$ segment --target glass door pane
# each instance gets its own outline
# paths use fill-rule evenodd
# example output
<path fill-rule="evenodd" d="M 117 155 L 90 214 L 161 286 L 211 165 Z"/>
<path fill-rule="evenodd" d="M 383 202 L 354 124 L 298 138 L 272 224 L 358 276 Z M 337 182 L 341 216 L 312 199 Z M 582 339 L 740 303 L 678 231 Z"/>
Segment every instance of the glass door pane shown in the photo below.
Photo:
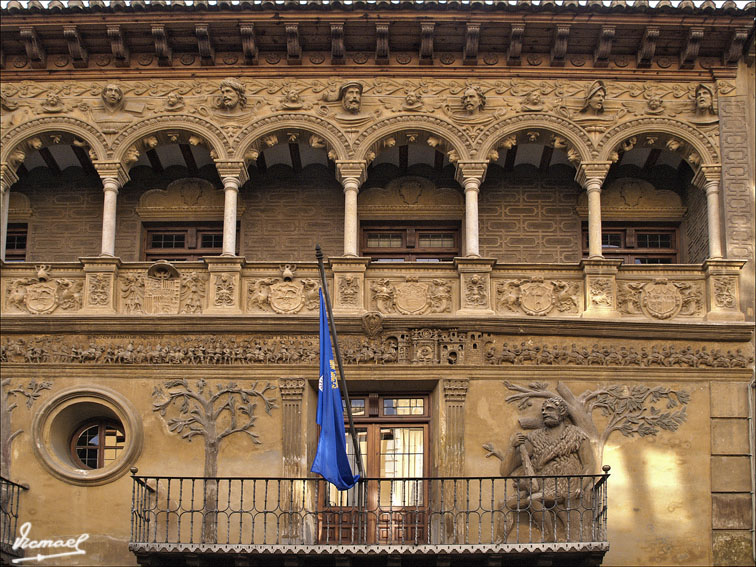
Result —
<path fill-rule="evenodd" d="M 331 484 L 328 484 L 329 489 L 327 506 L 357 506 L 357 486 L 345 491 L 340 491 Z M 367 427 L 355 427 L 361 455 L 362 457 L 363 469 L 367 475 L 368 440 L 367 442 L 368 434 Z M 347 427 L 346 436 L 346 449 L 351 469 L 356 474 L 358 470 L 355 452 L 351 434 Z"/>
<path fill-rule="evenodd" d="M 401 479 L 422 477 L 424 473 L 424 429 L 420 427 L 380 427 L 380 462 L 379 477 Z M 421 480 L 407 480 L 381 483 L 380 506 L 417 506 L 423 504 L 423 488 Z"/>

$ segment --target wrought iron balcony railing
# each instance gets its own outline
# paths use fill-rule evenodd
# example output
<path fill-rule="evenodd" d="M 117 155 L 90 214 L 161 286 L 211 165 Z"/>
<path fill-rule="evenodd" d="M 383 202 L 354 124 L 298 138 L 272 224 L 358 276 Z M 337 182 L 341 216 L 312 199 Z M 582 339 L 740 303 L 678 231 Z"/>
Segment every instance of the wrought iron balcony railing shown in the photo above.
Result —
<path fill-rule="evenodd" d="M 607 548 L 607 474 L 591 476 L 567 476 L 365 479 L 352 490 L 339 492 L 321 480 L 310 478 L 221 478 L 142 476 L 134 475 L 133 484 L 130 549 L 139 555 L 154 553 L 324 553 L 363 553 L 378 546 L 393 553 L 483 552 L 500 553 L 555 552 L 605 552 Z"/>
<path fill-rule="evenodd" d="M 15 550 L 12 548 L 15 540 L 18 526 L 20 503 L 20 498 L 22 491 L 28 490 L 28 486 L 15 483 L 3 477 L 0 477 L 0 552 L 4 555 L 11 555 L 15 557 L 20 557 L 24 554 L 22 550 Z"/>

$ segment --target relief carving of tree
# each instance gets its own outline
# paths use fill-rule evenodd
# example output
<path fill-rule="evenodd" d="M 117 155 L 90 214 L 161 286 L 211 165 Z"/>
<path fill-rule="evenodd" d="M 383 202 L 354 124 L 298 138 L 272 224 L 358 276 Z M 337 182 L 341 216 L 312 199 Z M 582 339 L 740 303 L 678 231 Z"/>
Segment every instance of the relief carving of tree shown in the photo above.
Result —
<path fill-rule="evenodd" d="M 205 453 L 204 476 L 211 479 L 217 477 L 217 462 L 221 440 L 236 433 L 245 433 L 256 444 L 260 444 L 259 435 L 252 431 L 256 420 L 255 411 L 259 400 L 268 415 L 277 405 L 270 393 L 277 388 L 266 382 L 263 386 L 254 381 L 248 388 L 233 382 L 217 385 L 214 392 L 204 379 L 199 379 L 193 387 L 187 379 L 165 381 L 164 388 L 157 386 L 153 392 L 153 410 L 159 413 L 171 431 L 191 442 L 195 436 L 203 436 Z M 206 507 L 203 528 L 203 542 L 214 542 L 216 536 L 217 514 L 217 482 L 205 480 L 205 497 Z"/>
<path fill-rule="evenodd" d="M 19 396 L 26 398 L 25 404 L 28 410 L 40 396 L 42 391 L 51 389 L 53 383 L 48 381 L 38 382 L 33 379 L 26 385 L 10 388 L 10 379 L 0 380 L 0 387 L 3 391 L 0 400 L 0 475 L 9 478 L 11 461 L 10 457 L 12 441 L 24 431 L 20 428 L 13 431 L 11 424 L 11 414 L 17 407 L 17 403 L 10 400 Z"/>
<path fill-rule="evenodd" d="M 612 385 L 582 392 L 579 396 L 575 396 L 565 384 L 559 382 L 554 391 L 549 390 L 547 383 L 537 382 L 523 386 L 504 381 L 504 385 L 515 393 L 505 398 L 508 403 L 517 403 L 520 410 L 531 406 L 534 398 L 546 399 L 556 396 L 561 397 L 566 403 L 573 422 L 588 435 L 597 454 L 596 464 L 602 465 L 603 452 L 606 442 L 613 432 L 617 431 L 626 437 L 644 437 L 657 435 L 661 430 L 676 431 L 687 419 L 686 407 L 690 400 L 690 393 L 661 386 L 651 387 L 643 385 Z M 603 430 L 599 430 L 593 419 L 593 413 L 598 410 L 608 420 Z M 539 427 L 538 419 L 522 418 L 520 422 L 524 428 Z"/>

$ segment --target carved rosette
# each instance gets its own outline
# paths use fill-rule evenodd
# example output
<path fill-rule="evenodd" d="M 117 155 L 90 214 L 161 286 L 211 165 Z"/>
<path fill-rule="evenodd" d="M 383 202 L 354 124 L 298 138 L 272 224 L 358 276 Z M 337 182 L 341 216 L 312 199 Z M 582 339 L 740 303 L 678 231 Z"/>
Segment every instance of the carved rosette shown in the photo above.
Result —
<path fill-rule="evenodd" d="M 511 280 L 498 283 L 496 287 L 496 307 L 498 312 L 523 312 L 528 315 L 539 316 L 545 316 L 555 310 L 561 313 L 578 313 L 580 287 L 579 283 L 560 280 L 544 281 L 541 277 L 521 280 Z"/>
<path fill-rule="evenodd" d="M 306 279 L 295 281 L 288 281 L 277 278 L 263 278 L 248 283 L 247 292 L 247 312 L 274 312 L 280 314 L 295 314 L 304 311 L 317 311 L 319 303 L 319 283 L 312 279 Z"/>
<path fill-rule="evenodd" d="M 399 313 L 406 315 L 419 315 L 427 313 L 447 313 L 451 311 L 451 283 L 444 280 L 436 279 L 429 281 L 421 281 L 417 278 L 408 277 L 402 282 L 392 282 L 387 279 L 375 280 L 371 285 L 371 304 L 375 310 L 383 314 Z"/>
<path fill-rule="evenodd" d="M 703 316 L 704 294 L 703 287 L 699 284 L 683 282 L 671 282 L 666 279 L 655 279 L 649 282 L 637 281 L 620 283 L 618 291 L 618 306 L 621 313 L 629 315 L 645 315 L 650 318 L 663 320 L 673 318 L 677 316 Z"/>

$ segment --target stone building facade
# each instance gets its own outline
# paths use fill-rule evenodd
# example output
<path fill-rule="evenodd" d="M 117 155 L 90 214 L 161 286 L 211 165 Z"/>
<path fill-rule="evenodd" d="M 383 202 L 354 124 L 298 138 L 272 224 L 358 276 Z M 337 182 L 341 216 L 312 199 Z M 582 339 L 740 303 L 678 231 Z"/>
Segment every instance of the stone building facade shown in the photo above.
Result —
<path fill-rule="evenodd" d="M 756 98 L 753 3 L 543 2 L 356 3 L 169 0 L 13 2 L 1 8 L 1 244 L 3 549 L 9 559 L 16 534 L 35 540 L 88 536 L 70 565 L 465 565 L 469 564 L 748 565 L 754 562 L 754 182 Z M 309 473 L 317 442 L 319 272 L 314 252 L 317 243 L 325 252 L 327 281 L 368 480 L 358 492 L 335 495 Z"/>

